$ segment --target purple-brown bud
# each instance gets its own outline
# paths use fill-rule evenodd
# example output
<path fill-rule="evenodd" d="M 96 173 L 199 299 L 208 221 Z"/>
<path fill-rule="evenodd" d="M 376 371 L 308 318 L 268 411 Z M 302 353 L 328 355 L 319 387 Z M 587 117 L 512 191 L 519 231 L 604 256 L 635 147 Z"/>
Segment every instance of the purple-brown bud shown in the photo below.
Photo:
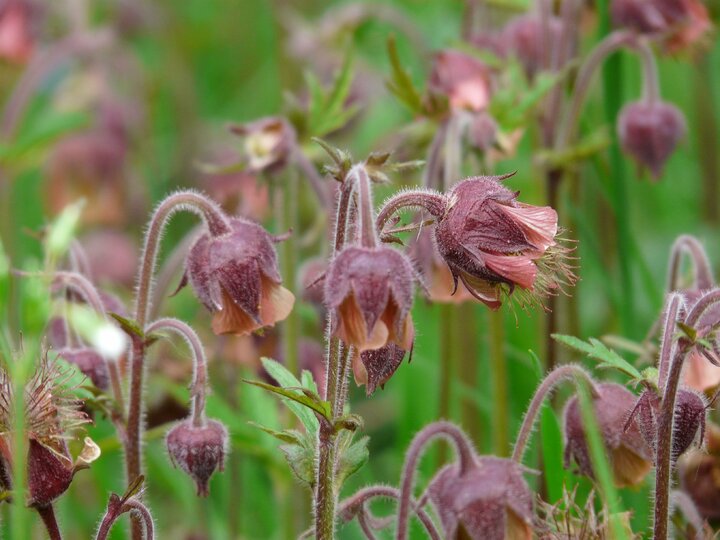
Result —
<path fill-rule="evenodd" d="M 573 283 L 574 277 L 565 261 L 568 250 L 557 243 L 557 213 L 552 208 L 527 205 L 516 201 L 517 195 L 499 183 L 499 177 L 474 177 L 456 184 L 448 195 L 449 203 L 443 215 L 438 217 L 435 235 L 438 250 L 450 269 L 456 289 L 459 279 L 472 294 L 492 309 L 499 309 L 504 295 L 509 296 L 517 287 L 530 293 L 524 297 L 530 301 L 551 294 L 564 283 Z"/>
<path fill-rule="evenodd" d="M 622 386 L 614 383 L 605 383 L 597 386 L 599 395 L 593 399 L 593 407 L 599 430 L 608 453 L 615 483 L 619 487 L 630 486 L 640 483 L 652 467 L 652 451 L 635 424 L 631 424 L 626 427 L 626 422 L 636 402 L 636 396 Z M 594 476 L 578 399 L 574 396 L 566 406 L 564 416 L 565 448 L 565 464 L 567 468 L 573 459 L 578 466 L 579 472 L 589 477 Z"/>
<path fill-rule="evenodd" d="M 414 338 L 414 332 L 410 311 L 413 299 L 414 272 L 408 259 L 400 251 L 387 247 L 370 248 L 350 246 L 339 252 L 329 266 L 325 280 L 325 302 L 332 315 L 332 333 L 349 345 L 356 347 L 359 352 L 381 348 L 393 342 L 405 350 L 411 349 Z"/>
<path fill-rule="evenodd" d="M 637 101 L 624 106 L 620 113 L 618 120 L 618 135 L 623 149 L 637 161 L 640 166 L 648 169 L 654 178 L 658 179 L 667 160 L 686 133 L 686 123 L 682 112 L 673 105 L 662 102 L 649 102 Z"/>
<path fill-rule="evenodd" d="M 203 426 L 194 426 L 191 419 L 186 419 L 173 427 L 168 433 L 166 440 L 168 453 L 174 466 L 178 467 L 186 473 L 195 481 L 198 496 L 208 496 L 208 481 L 216 469 L 223 470 L 224 466 L 224 458 L 227 452 L 228 435 L 226 429 L 220 422 L 213 420 L 207 420 Z"/>
<path fill-rule="evenodd" d="M 452 539 L 485 540 L 529 540 L 533 535 L 533 496 L 523 476 L 523 468 L 513 460 L 485 456 L 476 458 L 476 464 L 461 475 L 459 465 L 455 464 L 444 467 L 435 475 L 428 488 L 428 494 L 439 514 L 444 532 L 444 538 Z"/>
<path fill-rule="evenodd" d="M 91 380 L 96 387 L 102 390 L 106 390 L 109 386 L 109 373 L 107 364 L 105 360 L 98 352 L 91 348 L 86 347 L 80 348 L 72 348 L 62 349 L 58 351 L 58 356 L 62 358 L 66 361 L 77 366 L 80 371 Z"/>
<path fill-rule="evenodd" d="M 492 92 L 492 83 L 490 69 L 481 61 L 464 53 L 452 50 L 445 50 L 436 54 L 431 75 L 428 82 L 428 88 L 431 94 L 447 97 L 451 109 L 466 109 L 476 112 L 484 110 L 488 107 Z"/>
<path fill-rule="evenodd" d="M 37 440 L 31 438 L 28 442 L 27 466 L 29 499 L 29 505 L 41 507 L 50 504 L 67 490 L 72 480 L 74 472 L 74 466 L 65 442 L 61 440 L 52 441 L 53 447 L 47 446 Z"/>
<path fill-rule="evenodd" d="M 271 326 L 288 316 L 294 304 L 294 295 L 282 286 L 273 238 L 261 225 L 239 218 L 232 218 L 230 222 L 231 232 L 218 236 L 211 236 L 208 232 L 200 236 L 189 252 L 186 263 L 186 276 L 200 301 L 213 313 L 212 329 L 217 334 L 248 334 L 266 326 Z"/>
<path fill-rule="evenodd" d="M 547 37 L 546 37 L 542 19 L 537 15 L 527 14 L 515 18 L 508 23 L 503 31 L 503 36 L 506 46 L 518 59 L 522 63 L 528 78 L 532 78 L 543 69 L 551 54 L 552 49 L 559 40 L 562 30 L 562 22 L 556 17 L 548 17 L 547 22 Z"/>

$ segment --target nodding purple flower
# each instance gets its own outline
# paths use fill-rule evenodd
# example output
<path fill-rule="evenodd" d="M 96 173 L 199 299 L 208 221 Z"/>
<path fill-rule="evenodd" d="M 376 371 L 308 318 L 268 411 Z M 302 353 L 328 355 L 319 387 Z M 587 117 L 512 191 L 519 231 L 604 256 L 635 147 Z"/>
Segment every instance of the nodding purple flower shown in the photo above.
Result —
<path fill-rule="evenodd" d="M 209 420 L 199 426 L 194 425 L 191 419 L 187 419 L 179 423 L 170 430 L 166 438 L 167 450 L 173 464 L 185 472 L 195 481 L 198 496 L 208 496 L 208 481 L 217 468 L 222 471 L 224 467 L 224 458 L 227 453 L 228 436 L 226 428 L 219 421 Z"/>
<path fill-rule="evenodd" d="M 244 137 L 245 145 L 245 156 L 249 170 L 257 172 L 264 171 L 272 172 L 283 168 L 287 163 L 296 144 L 296 136 L 294 130 L 285 118 L 275 117 L 267 117 L 245 124 L 231 127 L 233 132 Z"/>
<path fill-rule="evenodd" d="M 681 111 L 671 104 L 658 101 L 649 102 L 645 101 L 637 101 L 624 106 L 619 115 L 617 128 L 620 141 L 624 150 L 637 161 L 640 166 L 649 169 L 654 179 L 658 179 L 661 175 L 666 162 L 686 133 L 687 129 L 685 119 Z"/>
<path fill-rule="evenodd" d="M 700 40 L 711 27 L 708 11 L 701 1 L 697 0 L 613 0 L 611 7 L 611 13 L 614 24 L 619 27 L 629 28 L 643 34 L 653 34 L 662 37 L 662 43 L 667 51 L 671 52 L 686 48 Z"/>
<path fill-rule="evenodd" d="M 619 487 L 636 485 L 641 482 L 652 467 L 653 453 L 637 426 L 633 424 L 625 426 L 636 402 L 636 396 L 622 386 L 614 383 L 605 383 L 597 386 L 599 395 L 593 400 L 593 408 L 597 421 L 599 430 L 608 453 L 615 483 Z M 578 465 L 580 473 L 593 478 L 593 471 L 578 399 L 574 397 L 567 403 L 564 414 L 565 450 L 565 464 L 567 468 L 572 460 Z"/>
<path fill-rule="evenodd" d="M 433 67 L 428 83 L 428 88 L 431 94 L 447 97 L 451 109 L 466 109 L 476 112 L 483 111 L 488 107 L 492 93 L 492 86 L 491 73 L 489 67 L 479 60 L 467 54 L 452 50 L 439 51 L 435 56 Z"/>
<path fill-rule="evenodd" d="M 207 233 L 200 236 L 189 252 L 182 287 L 188 280 L 199 300 L 213 313 L 212 327 L 215 334 L 248 334 L 267 326 L 271 326 L 288 316 L 294 306 L 294 295 L 282 286 L 274 244 L 275 240 L 261 225 L 239 218 L 229 220 L 231 231 L 215 237 Z"/>
<path fill-rule="evenodd" d="M 384 388 L 385 384 L 394 374 L 402 363 L 408 351 L 394 343 L 391 343 L 378 349 L 372 350 L 367 350 L 353 357 L 353 371 L 356 383 L 359 385 L 366 385 L 366 395 L 372 395 L 378 387 Z"/>
<path fill-rule="evenodd" d="M 91 380 L 96 387 L 102 390 L 106 390 L 109 386 L 109 371 L 105 359 L 96 351 L 89 347 L 82 347 L 78 348 L 67 348 L 59 350 L 57 354 L 66 361 L 77 366 L 80 371 Z"/>
<path fill-rule="evenodd" d="M 414 338 L 414 332 L 410 311 L 413 299 L 414 271 L 407 257 L 399 251 L 388 247 L 365 247 L 351 246 L 343 249 L 331 262 L 325 278 L 325 302 L 332 315 L 332 333 L 349 345 L 356 347 L 359 352 L 380 348 L 393 343 L 405 350 L 411 349 Z"/>
<path fill-rule="evenodd" d="M 517 201 L 517 195 L 499 183 L 500 177 L 474 177 L 456 184 L 450 192 L 444 215 L 438 217 L 435 234 L 438 250 L 450 269 L 456 289 L 458 280 L 462 281 L 468 291 L 492 309 L 499 309 L 504 296 L 510 296 L 517 288 L 524 292 L 522 301 L 531 303 L 559 290 L 563 284 L 574 283 L 575 277 L 566 261 L 569 250 L 557 243 L 557 214 L 555 209 L 524 204 Z"/>
<path fill-rule="evenodd" d="M 476 464 L 465 473 L 461 473 L 458 464 L 449 465 L 440 470 L 432 480 L 428 488 L 428 494 L 438 512 L 446 538 L 451 539 L 486 540 L 529 539 L 533 537 L 533 501 L 534 497 L 523 476 L 524 468 L 513 460 L 487 456 L 476 457 Z"/>
<path fill-rule="evenodd" d="M 562 31 L 562 22 L 558 17 L 550 16 L 547 20 L 547 38 L 545 34 L 544 22 L 538 14 L 525 14 L 512 19 L 505 27 L 503 31 L 503 37 L 505 45 L 510 52 L 516 56 L 523 66 L 528 78 L 532 78 L 545 67 L 546 62 L 551 56 L 551 52 L 558 42 Z"/>

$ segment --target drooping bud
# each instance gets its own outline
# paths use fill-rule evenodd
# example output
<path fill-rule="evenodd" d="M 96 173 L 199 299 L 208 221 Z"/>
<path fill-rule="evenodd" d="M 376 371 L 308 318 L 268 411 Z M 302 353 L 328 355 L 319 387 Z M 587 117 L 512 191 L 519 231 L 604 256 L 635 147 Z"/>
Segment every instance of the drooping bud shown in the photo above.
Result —
<path fill-rule="evenodd" d="M 456 109 L 466 109 L 476 112 L 485 110 L 489 104 L 492 92 L 492 85 L 490 69 L 481 61 L 467 54 L 452 50 L 445 50 L 436 54 L 431 75 L 428 82 L 429 93 L 447 98 L 451 108 Z"/>
<path fill-rule="evenodd" d="M 524 479 L 522 466 L 512 460 L 486 456 L 476 458 L 476 465 L 461 475 L 459 464 L 448 465 L 439 471 L 428 486 L 428 494 L 439 514 L 444 532 L 444 538 L 453 539 L 484 540 L 529 540 L 533 535 L 533 495 Z"/>
<path fill-rule="evenodd" d="M 559 290 L 563 284 L 573 283 L 575 278 L 566 262 L 569 250 L 557 243 L 557 214 L 555 209 L 524 204 L 516 201 L 517 195 L 499 183 L 499 177 L 474 177 L 456 184 L 448 196 L 449 203 L 443 215 L 438 217 L 435 234 L 438 250 L 451 271 L 455 287 L 460 279 L 470 293 L 492 309 L 499 309 L 504 295 L 509 297 L 517 288 L 525 292 L 524 301 L 531 303 Z"/>
<path fill-rule="evenodd" d="M 81 372 L 88 377 L 97 388 L 104 390 L 109 387 L 109 373 L 107 364 L 105 360 L 98 352 L 91 348 L 87 347 L 80 348 L 69 348 L 58 350 L 58 356 L 70 363 L 76 365 Z"/>
<path fill-rule="evenodd" d="M 198 495 L 203 497 L 208 495 L 208 481 L 216 469 L 223 470 L 224 466 L 224 458 L 227 452 L 227 430 L 220 422 L 213 420 L 207 420 L 203 426 L 195 426 L 189 418 L 175 425 L 169 432 L 166 439 L 168 453 L 174 466 L 178 467 L 186 473 L 195 481 Z"/>
<path fill-rule="evenodd" d="M 71 458 L 65 441 L 57 440 L 50 446 L 42 443 L 34 439 L 30 439 L 27 458 L 29 505 L 41 507 L 50 504 L 67 490 L 73 478 L 73 462 Z"/>
<path fill-rule="evenodd" d="M 468 136 L 470 142 L 474 148 L 484 152 L 490 150 L 496 142 L 498 133 L 498 125 L 494 118 L 486 112 L 482 112 L 475 115 L 469 127 Z"/>
<path fill-rule="evenodd" d="M 526 14 L 512 19 L 503 30 L 503 37 L 506 45 L 522 64 L 528 77 L 532 78 L 545 67 L 551 56 L 551 52 L 559 40 L 562 30 L 562 22 L 556 17 L 552 16 L 547 18 L 547 36 L 546 34 L 543 21 L 539 15 L 533 14 Z"/>
<path fill-rule="evenodd" d="M 218 236 L 212 236 L 207 233 L 200 236 L 189 252 L 186 263 L 186 276 L 200 301 L 213 313 L 212 329 L 217 334 L 247 334 L 266 326 L 271 326 L 288 316 L 294 304 L 294 295 L 282 286 L 273 239 L 267 231 L 258 224 L 239 218 L 232 218 L 230 222 L 231 232 Z"/>
<path fill-rule="evenodd" d="M 414 272 L 409 261 L 400 251 L 387 247 L 372 248 L 351 246 L 345 248 L 331 261 L 325 280 L 325 302 L 332 315 L 332 332 L 346 343 L 355 347 L 361 352 L 380 348 L 392 342 L 405 350 L 411 349 L 414 338 L 414 331 L 410 313 L 413 297 Z"/>
<path fill-rule="evenodd" d="M 640 166 L 648 169 L 655 180 L 661 176 L 665 163 L 687 131 L 685 119 L 681 111 L 671 104 L 663 102 L 647 102 L 639 101 L 625 105 L 621 111 L 618 120 L 618 136 L 624 150 L 637 161 Z"/>
<path fill-rule="evenodd" d="M 636 397 L 623 386 L 612 383 L 605 383 L 597 386 L 599 395 L 593 399 L 593 407 L 599 430 L 608 453 L 615 484 L 619 487 L 634 485 L 640 483 L 652 467 L 652 452 L 636 425 L 632 424 L 625 430 L 625 424 L 636 402 Z M 572 460 L 576 463 L 581 473 L 593 478 L 593 471 L 578 399 L 574 396 L 566 405 L 564 416 L 565 448 L 565 465 L 567 468 Z"/>

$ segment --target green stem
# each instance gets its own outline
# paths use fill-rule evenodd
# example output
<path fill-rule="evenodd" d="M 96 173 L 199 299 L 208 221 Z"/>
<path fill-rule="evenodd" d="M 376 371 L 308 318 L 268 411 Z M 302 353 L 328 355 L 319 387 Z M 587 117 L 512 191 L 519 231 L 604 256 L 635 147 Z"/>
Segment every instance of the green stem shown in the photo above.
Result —
<path fill-rule="evenodd" d="M 504 315 L 502 311 L 489 312 L 490 338 L 491 378 L 492 378 L 493 406 L 492 438 L 494 454 L 503 457 L 508 455 L 509 446 L 508 427 L 509 420 L 508 401 L 508 379 L 506 359 L 504 353 Z"/>
<path fill-rule="evenodd" d="M 717 137 L 720 130 L 718 123 L 718 112 L 714 96 L 718 94 L 713 92 L 712 78 L 707 75 L 712 72 L 712 54 L 706 51 L 696 62 L 694 73 L 694 82 L 697 130 L 697 144 L 698 157 L 703 180 L 703 207 L 705 220 L 712 224 L 717 224 L 720 219 L 718 204 L 720 177 L 720 159 L 717 152 L 720 142 Z"/>
<path fill-rule="evenodd" d="M 472 391 L 472 395 L 464 395 L 461 401 L 461 416 L 462 424 L 475 444 L 480 444 L 481 434 L 480 412 L 477 406 L 477 402 L 472 398 L 482 392 L 479 384 L 478 371 L 477 338 L 478 334 L 477 329 L 476 306 L 474 302 L 464 302 L 456 307 L 459 318 L 458 324 L 459 328 L 458 337 L 459 372 L 461 379 Z"/>
<path fill-rule="evenodd" d="M 453 322 L 454 306 L 447 304 L 439 304 L 439 316 L 438 327 L 440 346 L 440 352 L 439 356 L 440 366 L 439 396 L 438 417 L 442 420 L 449 420 L 451 416 L 451 406 L 452 384 L 454 372 L 454 361 L 455 359 L 453 343 Z M 445 464 L 447 457 L 447 447 L 444 445 L 440 447 L 438 455 L 438 466 Z"/>
<path fill-rule="evenodd" d="M 282 221 L 280 225 L 280 230 L 290 230 L 294 233 L 282 246 L 282 256 L 281 260 L 283 277 L 287 286 L 292 292 L 296 293 L 297 246 L 298 231 L 298 178 L 294 169 L 290 169 L 284 176 L 285 182 L 282 190 L 278 190 L 278 194 L 282 199 Z M 292 310 L 285 322 L 282 333 L 284 358 L 287 369 L 295 375 L 299 375 L 298 357 L 299 325 L 300 321 L 297 310 Z"/>

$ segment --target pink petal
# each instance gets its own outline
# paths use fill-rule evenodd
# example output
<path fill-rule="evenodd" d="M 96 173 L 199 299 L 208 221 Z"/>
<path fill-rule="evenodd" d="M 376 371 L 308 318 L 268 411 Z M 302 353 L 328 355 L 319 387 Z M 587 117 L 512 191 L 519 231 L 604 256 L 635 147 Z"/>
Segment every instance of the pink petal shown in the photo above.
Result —
<path fill-rule="evenodd" d="M 483 256 L 483 260 L 487 267 L 504 278 L 523 288 L 532 290 L 537 272 L 537 267 L 529 256 L 515 256 L 497 255 L 485 253 Z"/>
<path fill-rule="evenodd" d="M 518 224 L 523 231 L 529 243 L 533 244 L 540 250 L 544 251 L 555 243 L 554 239 L 557 233 L 557 223 L 558 219 L 556 211 L 550 207 L 542 207 L 524 204 L 520 203 L 517 207 L 502 205 L 498 205 L 504 212 Z"/>

